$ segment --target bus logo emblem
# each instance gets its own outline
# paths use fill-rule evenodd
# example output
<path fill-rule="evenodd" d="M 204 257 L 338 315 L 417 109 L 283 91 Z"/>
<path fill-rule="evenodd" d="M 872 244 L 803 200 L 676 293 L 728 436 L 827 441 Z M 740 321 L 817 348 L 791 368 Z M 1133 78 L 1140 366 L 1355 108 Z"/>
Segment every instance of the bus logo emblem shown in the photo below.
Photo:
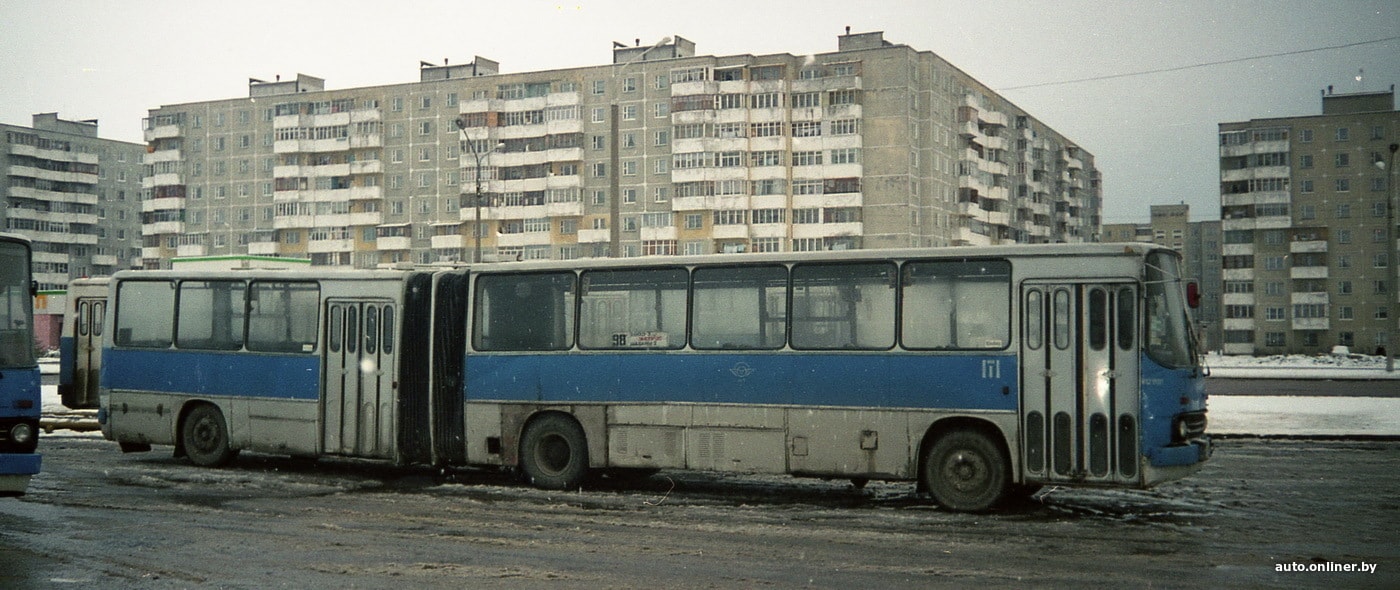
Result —
<path fill-rule="evenodd" d="M 1000 372 L 1000 364 L 999 360 L 983 360 L 981 369 L 983 379 L 998 379 L 1001 377 Z"/>
<path fill-rule="evenodd" d="M 754 373 L 754 369 L 746 363 L 741 361 L 735 364 L 730 370 L 732 374 L 741 379 L 746 378 Z"/>

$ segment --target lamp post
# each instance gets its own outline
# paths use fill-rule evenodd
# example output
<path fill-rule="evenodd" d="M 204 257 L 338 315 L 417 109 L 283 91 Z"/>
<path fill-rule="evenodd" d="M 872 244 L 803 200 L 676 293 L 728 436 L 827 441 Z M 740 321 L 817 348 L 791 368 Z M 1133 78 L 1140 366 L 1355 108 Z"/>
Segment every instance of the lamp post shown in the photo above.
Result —
<path fill-rule="evenodd" d="M 671 42 L 673 38 L 666 36 L 620 65 L 614 64 L 611 74 L 611 90 L 614 94 L 609 111 L 610 152 L 608 165 L 610 169 L 609 200 L 609 257 L 621 257 L 621 236 L 620 153 L 620 134 L 617 80 L 620 73 L 633 63 L 644 59 L 648 53 Z"/>
<path fill-rule="evenodd" d="M 503 146 L 504 142 L 499 142 L 483 152 L 476 149 L 476 142 L 466 135 L 467 121 L 465 115 L 455 118 L 454 123 L 463 132 L 468 150 L 475 160 L 475 190 L 473 198 L 475 213 L 475 224 L 473 228 L 474 244 L 472 262 L 481 263 L 482 219 L 482 172 L 483 160 L 497 149 Z"/>
<path fill-rule="evenodd" d="M 1395 190 L 1394 173 L 1396 152 L 1400 149 L 1400 143 L 1392 143 L 1388 145 L 1389 153 L 1389 163 L 1379 161 L 1375 164 L 1386 172 L 1385 176 L 1387 192 L 1386 208 L 1387 216 L 1386 236 L 1387 308 L 1385 348 L 1386 352 L 1386 372 L 1393 372 L 1395 355 L 1392 335 L 1395 331 L 1396 322 L 1395 318 L 1397 298 L 1396 280 L 1398 276 L 1394 264 L 1396 246 L 1394 233 L 1395 229 L 1394 200 Z"/>

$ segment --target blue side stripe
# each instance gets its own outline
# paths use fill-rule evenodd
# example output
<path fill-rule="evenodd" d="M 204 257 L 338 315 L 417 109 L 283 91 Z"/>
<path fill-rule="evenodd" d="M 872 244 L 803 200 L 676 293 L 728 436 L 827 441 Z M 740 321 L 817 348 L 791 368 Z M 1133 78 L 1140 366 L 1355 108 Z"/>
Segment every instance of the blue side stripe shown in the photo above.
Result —
<path fill-rule="evenodd" d="M 775 353 L 770 354 L 576 353 L 539 355 L 468 354 L 466 361 L 466 398 L 476 400 L 571 402 L 654 402 L 741 403 L 895 408 L 952 408 L 982 410 L 1016 410 L 1019 397 L 1015 356 L 1010 354 L 957 356 Z"/>
<path fill-rule="evenodd" d="M 104 351 L 102 383 L 106 388 L 212 396 L 234 396 L 310 400 L 320 399 L 320 357 L 316 355 L 284 355 L 194 351 L 119 349 L 109 348 Z"/>

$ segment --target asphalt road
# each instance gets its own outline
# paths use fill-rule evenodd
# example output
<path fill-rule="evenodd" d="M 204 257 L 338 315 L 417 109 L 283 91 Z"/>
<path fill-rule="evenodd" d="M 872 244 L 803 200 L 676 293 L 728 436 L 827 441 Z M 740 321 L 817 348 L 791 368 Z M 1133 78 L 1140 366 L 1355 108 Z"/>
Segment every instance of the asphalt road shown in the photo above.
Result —
<path fill-rule="evenodd" d="M 602 483 L 565 493 L 528 489 L 500 472 L 447 473 L 350 461 L 314 461 L 245 454 L 231 468 L 201 469 L 172 458 L 167 449 L 123 456 L 111 443 L 90 436 L 58 435 L 42 439 L 45 468 L 24 498 L 0 499 L 0 588 L 466 588 L 489 587 L 611 588 L 1120 587 L 1400 587 L 1400 546 L 1397 542 L 1400 441 L 1323 442 L 1234 439 L 1223 441 L 1206 469 L 1190 478 L 1149 491 L 1052 489 L 990 515 L 947 513 L 913 494 L 912 485 L 872 482 L 861 491 L 844 482 L 667 471 L 631 484 Z M 1279 571 L 1365 563 L 1377 566 L 1377 573 Z"/>
<path fill-rule="evenodd" d="M 1400 397 L 1400 379 L 1382 380 L 1337 380 L 1261 379 L 1210 378 L 1206 379 L 1206 390 L 1209 395 L 1263 395 L 1353 397 Z"/>

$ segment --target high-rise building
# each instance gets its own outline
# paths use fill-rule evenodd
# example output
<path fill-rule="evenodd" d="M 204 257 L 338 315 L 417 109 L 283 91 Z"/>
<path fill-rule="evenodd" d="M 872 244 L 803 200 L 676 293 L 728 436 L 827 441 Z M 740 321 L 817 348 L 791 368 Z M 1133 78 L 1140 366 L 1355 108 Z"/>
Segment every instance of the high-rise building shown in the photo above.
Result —
<path fill-rule="evenodd" d="M 1197 285 L 1200 297 L 1199 305 L 1193 312 L 1198 336 L 1203 346 L 1210 350 L 1219 350 L 1222 338 L 1220 316 L 1221 288 L 1221 225 L 1219 221 L 1190 222 L 1189 206 L 1185 204 L 1173 205 L 1151 205 L 1150 210 L 1150 222 L 1142 224 L 1104 224 L 1102 232 L 1104 242 L 1134 242 L 1153 243 L 1176 250 L 1182 254 L 1184 278 Z"/>
<path fill-rule="evenodd" d="M 1395 109 L 1393 86 L 1390 91 L 1341 94 L 1323 91 L 1321 115 L 1248 120 L 1219 124 L 1222 235 L 1224 352 L 1254 354 L 1326 352 L 1339 345 L 1370 354 L 1390 346 L 1396 326 L 1396 291 L 1394 218 L 1396 145 L 1400 140 L 1400 112 Z"/>
<path fill-rule="evenodd" d="M 479 57 L 467 65 L 420 63 L 419 82 L 329 91 L 318 77 L 250 81 L 248 97 L 165 106 L 152 110 L 146 124 L 148 178 L 143 220 L 146 265 L 154 268 L 173 256 L 262 255 L 310 258 L 314 264 L 368 267 L 391 263 L 754 252 L 1096 240 L 1100 218 L 1100 179 L 1091 154 L 931 52 L 885 42 L 882 33 L 846 33 L 832 54 L 697 56 L 692 41 L 670 37 L 656 44 L 615 44 L 611 65 L 504 74 L 496 62 Z"/>
<path fill-rule="evenodd" d="M 59 119 L 56 113 L 34 114 L 31 127 L 0 124 L 3 134 L 3 171 L 0 175 L 5 207 L 0 208 L 0 228 L 29 237 L 33 244 L 35 279 L 43 290 L 64 290 L 71 278 L 108 274 L 125 268 L 140 267 L 141 227 L 142 157 L 145 145 L 99 138 L 97 120 L 71 121 Z"/>

